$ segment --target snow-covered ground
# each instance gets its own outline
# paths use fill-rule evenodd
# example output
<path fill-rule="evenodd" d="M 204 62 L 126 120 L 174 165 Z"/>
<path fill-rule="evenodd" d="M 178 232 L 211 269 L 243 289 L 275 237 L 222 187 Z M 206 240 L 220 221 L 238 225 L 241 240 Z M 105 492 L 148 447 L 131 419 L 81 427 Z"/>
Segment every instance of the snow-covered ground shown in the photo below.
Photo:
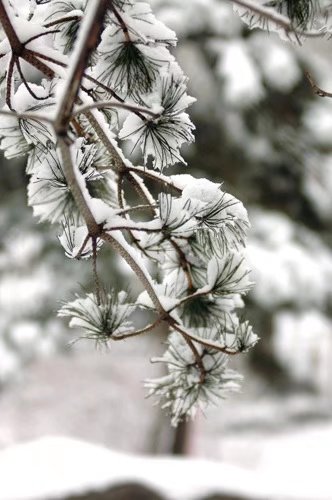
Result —
<path fill-rule="evenodd" d="M 263 500 L 269 496 L 273 488 L 263 477 L 239 467 L 205 460 L 164 458 L 133 456 L 110 451 L 103 447 L 68 438 L 58 437 L 48 437 L 5 450 L 0 455 L 0 500 L 41 500 L 103 489 L 113 484 L 136 481 L 153 488 L 173 500 L 190 500 L 211 493 L 220 492 L 237 493 Z M 13 480 L 18 474 L 20 481 Z"/>
<path fill-rule="evenodd" d="M 330 457 L 332 446 L 332 414 L 330 401 L 307 396 L 274 396 L 261 394 L 258 384 L 244 388 L 243 394 L 228 399 L 206 416 L 202 416 L 192 424 L 190 459 L 177 459 L 151 455 L 152 451 L 166 450 L 170 435 L 169 422 L 158 423 L 161 411 L 145 398 L 141 385 L 142 376 L 149 376 L 151 372 L 142 343 L 135 345 L 128 342 L 115 347 L 112 353 L 82 352 L 74 356 L 60 357 L 30 365 L 21 381 L 7 388 L 0 399 L 0 500 L 45 500 L 95 489 L 99 491 L 119 483 L 133 481 L 148 485 L 172 500 L 199 500 L 205 495 L 219 492 L 239 495 L 249 499 L 280 500 L 332 500 L 332 486 L 329 479 Z"/>
<path fill-rule="evenodd" d="M 299 432 L 274 439 L 268 439 L 262 451 L 259 463 L 254 469 L 250 469 L 221 462 L 198 459 L 184 459 L 138 456 L 114 452 L 100 446 L 64 437 L 47 437 L 7 449 L 0 453 L 0 500 L 42 500 L 65 497 L 71 494 L 79 494 L 88 491 L 100 491 L 118 483 L 135 482 L 148 486 L 173 500 L 192 500 L 200 498 L 204 495 L 220 493 L 238 495 L 247 499 L 294 500 L 330 500 L 332 496 L 332 486 L 330 482 L 330 452 L 332 445 L 332 424 L 314 430 Z"/>

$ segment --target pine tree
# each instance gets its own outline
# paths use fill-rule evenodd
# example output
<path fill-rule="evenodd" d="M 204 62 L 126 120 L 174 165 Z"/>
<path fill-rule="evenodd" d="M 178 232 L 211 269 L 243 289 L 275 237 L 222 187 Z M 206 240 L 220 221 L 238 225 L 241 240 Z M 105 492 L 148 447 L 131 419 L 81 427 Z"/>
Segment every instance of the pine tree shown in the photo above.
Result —
<path fill-rule="evenodd" d="M 148 4 L 129 0 L 59 0 L 23 3 L 19 1 L 8 3 L 3 0 L 0 4 L 0 20 L 3 27 L 1 56 L 3 60 L 1 80 L 5 104 L 1 111 L 1 146 L 7 158 L 27 155 L 28 201 L 38 219 L 55 224 L 62 230 L 59 240 L 68 258 L 91 260 L 95 286 L 61 307 L 59 315 L 69 318 L 71 327 L 79 328 L 83 336 L 105 344 L 153 331 L 162 321 L 169 326 L 170 331 L 166 353 L 156 360 L 167 365 L 168 376 L 146 382 L 150 393 L 158 396 L 171 415 L 174 425 L 231 390 L 237 389 L 240 376 L 228 368 L 228 357 L 247 351 L 258 340 L 248 322 L 239 318 L 237 310 L 244 305 L 241 298 L 252 286 L 244 252 L 249 223 L 246 210 L 238 199 L 221 189 L 221 184 L 204 179 L 196 179 L 189 174 L 166 175 L 166 169 L 176 163 L 185 163 L 179 150 L 183 143 L 192 141 L 194 127 L 186 111 L 194 99 L 186 93 L 187 80 L 169 49 L 176 44 L 176 34 L 155 18 Z M 123 290 L 117 290 L 98 274 L 98 259 L 105 245 L 111 246 L 129 265 L 146 290 L 135 299 Z M 135 328 L 135 313 L 141 309 L 147 310 L 154 319 L 142 329 Z M 36 83 L 31 81 L 26 70 L 26 63 L 36 69 L 41 77 Z M 146 262 L 153 262 L 158 268 L 159 280 L 151 278 Z M 129 154 L 124 152 L 123 143 L 131 143 Z"/>
<path fill-rule="evenodd" d="M 242 297 L 251 287 L 250 272 L 244 252 L 249 225 L 246 209 L 238 199 L 224 191 L 220 184 L 204 179 L 196 179 L 189 174 L 166 175 L 171 165 L 184 163 L 180 150 L 184 143 L 193 141 L 193 125 L 186 110 L 195 100 L 187 95 L 187 79 L 169 50 L 176 45 L 176 34 L 155 18 L 148 4 L 129 0 L 61 0 L 10 3 L 3 0 L 0 4 L 0 20 L 3 27 L 1 49 L 2 66 L 1 89 L 5 104 L 1 111 L 1 147 L 8 159 L 27 154 L 28 196 L 35 215 L 42 221 L 48 221 L 60 228 L 59 240 L 68 259 L 84 259 L 91 262 L 95 286 L 61 307 L 59 314 L 70 319 L 70 326 L 78 328 L 83 336 L 105 344 L 153 331 L 163 321 L 170 329 L 165 355 L 154 360 L 166 364 L 168 375 L 145 382 L 151 394 L 157 396 L 171 415 L 173 425 L 237 387 L 241 376 L 228 368 L 229 358 L 251 348 L 258 340 L 247 320 L 240 318 L 238 311 L 243 305 Z M 313 1 L 295 2 L 291 1 L 261 2 L 233 0 L 242 17 L 249 25 L 277 31 L 284 37 L 300 42 L 305 36 L 329 35 L 328 8 Z M 107 244 L 128 263 L 146 290 L 135 298 L 125 290 L 117 290 L 98 274 L 98 261 Z M 135 313 L 143 309 L 154 317 L 144 328 L 135 329 Z M 158 279 L 153 279 L 146 265 L 151 262 L 158 267 Z M 32 81 L 26 70 L 26 63 L 39 72 Z"/>

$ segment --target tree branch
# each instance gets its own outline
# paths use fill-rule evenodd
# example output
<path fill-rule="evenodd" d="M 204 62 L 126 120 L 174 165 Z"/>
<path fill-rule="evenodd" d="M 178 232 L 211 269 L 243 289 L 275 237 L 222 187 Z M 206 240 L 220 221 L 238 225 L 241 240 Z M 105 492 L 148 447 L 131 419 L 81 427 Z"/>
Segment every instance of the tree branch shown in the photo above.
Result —
<path fill-rule="evenodd" d="M 286 33 L 294 33 L 299 42 L 298 36 L 310 37 L 317 38 L 325 36 L 326 32 L 322 31 L 308 31 L 295 28 L 289 18 L 275 11 L 273 8 L 264 6 L 259 4 L 253 0 L 229 0 L 233 3 L 245 8 L 254 13 L 284 29 Z"/>
<path fill-rule="evenodd" d="M 309 82 L 311 86 L 314 93 L 320 97 L 325 97 L 332 98 L 332 92 L 329 92 L 322 89 L 318 86 L 317 85 L 314 80 L 310 73 L 307 71 L 306 70 L 305 75 Z"/>
<path fill-rule="evenodd" d="M 20 56 L 22 52 L 23 48 L 23 44 L 19 39 L 4 5 L 3 0 L 0 0 L 0 16 L 1 24 L 4 30 L 9 42 L 13 52 L 15 55 Z"/>
<path fill-rule="evenodd" d="M 223 347 L 217 342 L 211 340 L 203 339 L 202 338 L 197 336 L 186 330 L 181 326 L 175 322 L 176 323 L 172 324 L 172 328 L 179 332 L 184 338 L 187 338 L 194 342 L 196 342 L 208 348 L 213 349 L 217 351 L 222 352 L 229 355 L 234 355 L 239 354 L 239 351 L 232 351 L 225 347 Z"/>
<path fill-rule="evenodd" d="M 66 135 L 71 118 L 74 104 L 78 96 L 82 79 L 90 57 L 98 44 L 103 26 L 104 19 L 109 6 L 107 0 L 90 0 L 87 13 L 82 22 L 79 32 L 78 39 L 71 57 L 69 65 L 70 71 L 64 86 L 54 126 L 58 135 Z M 71 61 L 74 64 L 71 66 Z"/>
<path fill-rule="evenodd" d="M 153 283 L 150 276 L 148 272 L 143 265 L 141 267 L 137 261 L 137 255 L 133 254 L 133 250 L 128 244 L 120 232 L 118 238 L 116 234 L 112 235 L 109 234 L 104 230 L 99 237 L 112 245 L 129 265 L 138 277 L 151 298 L 152 302 L 156 309 L 163 318 L 168 316 L 163 307 L 159 299 L 157 292 L 155 291 Z"/>
<path fill-rule="evenodd" d="M 90 110 L 94 109 L 111 108 L 109 109 L 115 108 L 119 108 L 127 110 L 136 113 L 138 112 L 147 114 L 154 118 L 160 117 L 160 114 L 152 111 L 151 109 L 141 106 L 124 102 L 99 101 L 89 104 L 83 105 L 75 109 L 71 116 L 76 116 Z"/>
<path fill-rule="evenodd" d="M 129 338 L 150 332 L 152 330 L 157 326 L 163 321 L 163 317 L 158 317 L 154 322 L 141 329 L 131 332 L 111 337 L 111 340 L 116 341 L 117 341 Z"/>
<path fill-rule="evenodd" d="M 86 223 L 90 236 L 98 236 L 101 232 L 100 226 L 97 223 L 91 211 L 87 201 L 82 191 L 79 181 L 76 176 L 69 145 L 64 137 L 60 136 L 58 139 L 58 148 L 64 173 L 68 186 L 71 191 L 77 206 Z"/>

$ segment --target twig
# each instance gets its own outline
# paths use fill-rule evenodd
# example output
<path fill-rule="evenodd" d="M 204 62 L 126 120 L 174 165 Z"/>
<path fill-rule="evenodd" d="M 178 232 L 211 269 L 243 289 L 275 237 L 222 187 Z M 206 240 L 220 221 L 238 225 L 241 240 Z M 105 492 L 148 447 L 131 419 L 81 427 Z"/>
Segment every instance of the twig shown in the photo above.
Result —
<path fill-rule="evenodd" d="M 66 17 L 59 18 L 45 24 L 44 23 L 44 27 L 48 28 L 51 27 L 56 26 L 60 24 L 62 24 L 73 21 L 79 21 L 83 18 L 80 16 L 74 16 L 68 15 L 70 16 Z"/>
<path fill-rule="evenodd" d="M 58 135 L 66 135 L 71 118 L 74 104 L 78 95 L 86 66 L 92 53 L 95 49 L 98 43 L 103 26 L 103 22 L 107 12 L 108 6 L 107 0 L 90 0 L 89 4 L 89 8 L 79 30 L 78 39 L 71 57 L 72 67 L 69 62 L 69 74 L 63 88 L 62 94 L 59 107 L 57 111 L 54 127 Z"/>
<path fill-rule="evenodd" d="M 286 33 L 293 33 L 296 37 L 299 42 L 298 36 L 309 37 L 317 38 L 325 36 L 326 33 L 323 31 L 308 31 L 299 29 L 294 26 L 289 18 L 277 12 L 272 8 L 260 5 L 256 2 L 252 0 L 229 0 L 233 3 L 245 8 L 254 13 L 274 23 L 278 26 L 284 29 Z"/>
<path fill-rule="evenodd" d="M 172 189 L 181 195 L 182 191 L 182 190 L 174 184 L 172 180 L 168 177 L 158 172 L 153 171 L 145 167 L 135 166 L 129 166 L 131 167 L 127 167 L 129 171 L 139 175 L 139 176 L 148 178 L 154 181 L 162 184 Z"/>
<path fill-rule="evenodd" d="M 139 330 L 125 334 L 118 335 L 111 337 L 111 340 L 116 341 L 122 340 L 150 332 L 152 330 L 157 326 L 163 321 L 163 317 L 158 317 L 154 322 Z"/>
<path fill-rule="evenodd" d="M 185 341 L 191 350 L 194 356 L 195 360 L 200 372 L 200 383 L 203 384 L 205 380 L 206 376 L 206 371 L 201 357 L 196 347 L 192 341 L 186 335 L 182 334 L 183 337 Z"/>
<path fill-rule="evenodd" d="M 225 347 L 223 347 L 217 342 L 216 342 L 199 337 L 186 330 L 175 322 L 172 326 L 175 330 L 182 334 L 183 338 L 188 338 L 192 341 L 196 342 L 204 346 L 229 355 L 235 355 L 239 354 L 239 351 L 232 351 Z"/>
<path fill-rule="evenodd" d="M 137 256 L 133 254 L 133 250 L 121 234 L 117 238 L 116 235 L 117 234 L 111 235 L 104 230 L 99 237 L 112 245 L 129 265 L 138 277 L 142 283 L 149 295 L 156 309 L 163 318 L 167 315 L 159 299 L 157 292 L 155 291 L 153 283 L 150 276 L 148 272 L 143 265 L 138 264 Z"/>
<path fill-rule="evenodd" d="M 92 247 L 93 253 L 92 258 L 93 268 L 93 272 L 95 283 L 95 291 L 97 303 L 97 305 L 101 305 L 100 289 L 100 285 L 98 273 L 97 268 L 97 239 L 96 237 L 92 237 Z"/>
<path fill-rule="evenodd" d="M 119 108 L 127 110 L 136 113 L 138 112 L 147 114 L 155 118 L 160 117 L 160 113 L 156 113 L 150 109 L 145 107 L 127 103 L 123 102 L 100 101 L 85 105 L 76 108 L 72 114 L 72 116 L 76 116 L 92 109 L 113 108 Z"/>
<path fill-rule="evenodd" d="M 68 186 L 71 191 L 77 206 L 86 223 L 90 236 L 99 236 L 101 229 L 97 223 L 91 211 L 87 201 L 83 193 L 79 182 L 76 176 L 69 146 L 65 138 L 60 135 L 58 138 L 58 148 L 63 168 L 64 173 Z"/>
<path fill-rule="evenodd" d="M 149 204 L 145 204 L 141 205 L 137 205 L 132 207 L 123 208 L 115 213 L 117 214 L 115 215 L 119 215 L 126 214 L 132 212 L 137 212 L 135 211 L 142 210 L 151 209 L 151 205 Z M 158 206 L 159 205 L 154 204 L 152 208 L 156 209 Z"/>
<path fill-rule="evenodd" d="M 311 75 L 307 70 L 305 73 L 305 75 L 311 86 L 314 93 L 320 97 L 327 97 L 332 98 L 332 92 L 329 92 L 324 90 L 317 86 L 317 85 L 314 81 L 312 76 Z"/>

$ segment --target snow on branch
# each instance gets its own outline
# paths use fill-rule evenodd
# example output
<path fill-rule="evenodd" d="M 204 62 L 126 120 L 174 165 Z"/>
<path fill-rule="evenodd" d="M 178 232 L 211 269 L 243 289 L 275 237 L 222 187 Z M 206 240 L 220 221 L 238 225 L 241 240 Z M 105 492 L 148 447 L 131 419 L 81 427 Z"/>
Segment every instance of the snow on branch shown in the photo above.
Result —
<path fill-rule="evenodd" d="M 326 24 L 326 12 L 319 6 L 319 0 L 230 0 L 234 5 L 234 9 L 245 22 L 252 28 L 258 27 L 268 30 L 277 31 L 281 36 L 301 43 L 301 39 L 329 36 L 329 28 Z"/>

